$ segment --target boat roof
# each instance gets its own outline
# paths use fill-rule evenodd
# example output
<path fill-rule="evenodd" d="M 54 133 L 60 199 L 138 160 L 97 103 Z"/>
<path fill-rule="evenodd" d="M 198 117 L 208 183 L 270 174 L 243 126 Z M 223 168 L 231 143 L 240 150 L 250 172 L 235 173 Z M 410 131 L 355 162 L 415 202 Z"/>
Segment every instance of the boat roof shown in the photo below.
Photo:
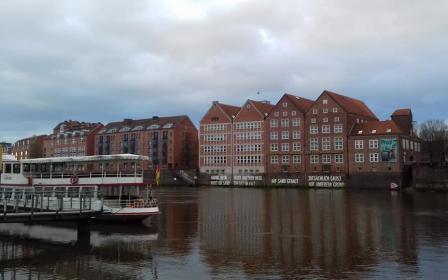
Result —
<path fill-rule="evenodd" d="M 78 162 L 76 163 L 94 162 L 117 161 L 148 161 L 150 157 L 141 155 L 129 154 L 116 154 L 112 155 L 105 155 L 83 156 L 59 157 L 40 158 L 28 159 L 21 160 L 22 163 L 30 163 L 28 164 L 37 163 L 71 163 Z"/>
<path fill-rule="evenodd" d="M 2 158 L 3 162 L 8 162 L 15 161 L 13 162 L 17 161 L 17 160 L 14 155 L 10 154 L 2 154 Z"/>

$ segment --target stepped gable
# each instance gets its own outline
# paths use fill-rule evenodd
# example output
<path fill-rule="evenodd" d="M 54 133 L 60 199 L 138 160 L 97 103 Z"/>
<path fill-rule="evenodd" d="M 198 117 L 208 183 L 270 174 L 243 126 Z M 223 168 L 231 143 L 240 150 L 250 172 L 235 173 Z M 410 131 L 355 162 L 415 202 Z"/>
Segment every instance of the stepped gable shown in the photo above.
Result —
<path fill-rule="evenodd" d="M 368 122 L 355 124 L 351 132 L 351 136 L 370 135 L 380 135 L 397 134 L 401 134 L 402 132 L 395 122 L 391 120 L 387 120 L 385 121 L 370 121 Z M 362 131 L 362 133 L 359 132 Z"/>
<path fill-rule="evenodd" d="M 371 118 L 373 120 L 379 120 L 376 116 L 368 107 L 363 101 L 346 96 L 342 95 L 329 91 L 325 90 L 324 93 L 325 93 L 336 101 L 346 112 L 357 115 Z"/>
<path fill-rule="evenodd" d="M 310 109 L 314 102 L 313 100 L 308 99 L 294 95 L 286 93 L 285 95 L 289 98 L 294 105 L 302 112 L 305 113 Z"/>

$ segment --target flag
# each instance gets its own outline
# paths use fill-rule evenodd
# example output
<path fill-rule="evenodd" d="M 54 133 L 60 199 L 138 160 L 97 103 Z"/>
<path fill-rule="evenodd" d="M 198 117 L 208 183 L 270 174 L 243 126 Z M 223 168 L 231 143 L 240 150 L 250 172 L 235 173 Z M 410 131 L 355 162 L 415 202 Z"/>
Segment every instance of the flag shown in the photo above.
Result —
<path fill-rule="evenodd" d="M 161 171 L 160 169 L 160 165 L 157 165 L 155 173 L 155 182 L 156 186 L 160 186 L 160 175 Z"/>

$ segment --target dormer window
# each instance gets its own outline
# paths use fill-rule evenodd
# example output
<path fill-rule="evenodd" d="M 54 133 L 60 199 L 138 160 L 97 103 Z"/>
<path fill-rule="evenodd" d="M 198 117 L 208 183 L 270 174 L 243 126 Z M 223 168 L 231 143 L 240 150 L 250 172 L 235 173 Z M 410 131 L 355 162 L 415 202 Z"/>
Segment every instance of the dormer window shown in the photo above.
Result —
<path fill-rule="evenodd" d="M 373 131 L 370 133 L 375 134 L 377 133 L 377 130 L 371 130 Z"/>
<path fill-rule="evenodd" d="M 168 129 L 173 127 L 173 124 L 171 123 L 166 123 L 163 127 L 164 129 Z"/>
<path fill-rule="evenodd" d="M 358 135 L 362 135 L 363 133 L 362 129 L 361 131 L 360 129 L 358 132 Z"/>
<path fill-rule="evenodd" d="M 153 124 L 149 126 L 146 128 L 151 130 L 152 129 L 158 129 L 160 126 L 157 124 Z"/>
<path fill-rule="evenodd" d="M 119 132 L 125 132 L 130 131 L 130 127 L 125 127 L 127 126 L 120 128 Z"/>
<path fill-rule="evenodd" d="M 387 133 L 391 133 L 391 129 L 389 127 L 386 131 Z"/>

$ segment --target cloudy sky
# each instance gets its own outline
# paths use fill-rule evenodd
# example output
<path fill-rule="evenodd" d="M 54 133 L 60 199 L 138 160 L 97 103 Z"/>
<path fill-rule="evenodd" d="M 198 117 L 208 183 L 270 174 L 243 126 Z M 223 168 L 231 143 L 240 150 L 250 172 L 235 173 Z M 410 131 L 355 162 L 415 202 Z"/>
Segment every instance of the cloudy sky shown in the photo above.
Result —
<path fill-rule="evenodd" d="M 47 134 L 58 122 L 68 119 L 106 123 L 127 118 L 145 118 L 153 116 L 187 114 L 197 123 L 214 99 L 240 106 L 247 98 L 271 100 L 274 104 L 285 91 L 313 99 L 326 89 L 364 100 L 382 120 L 387 118 L 394 109 L 400 107 L 411 107 L 417 122 L 432 118 L 448 119 L 448 69 L 448 1 L 444 0 L 382 0 L 370 1 L 348 0 L 225 0 L 221 1 L 189 0 L 126 1 L 104 0 L 49 1 L 41 0 L 1 0 L 0 5 L 0 88 L 1 103 L 0 141 L 12 141 L 35 134 Z"/>

